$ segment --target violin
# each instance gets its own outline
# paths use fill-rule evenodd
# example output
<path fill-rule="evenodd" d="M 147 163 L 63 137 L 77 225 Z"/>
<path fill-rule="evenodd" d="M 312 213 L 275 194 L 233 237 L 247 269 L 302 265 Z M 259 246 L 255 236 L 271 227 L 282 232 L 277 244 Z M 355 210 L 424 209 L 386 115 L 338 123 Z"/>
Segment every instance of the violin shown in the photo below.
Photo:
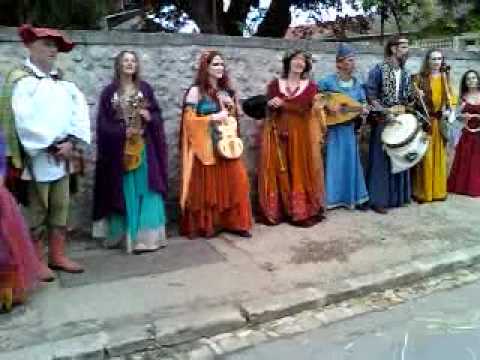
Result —
<path fill-rule="evenodd" d="M 215 129 L 217 133 L 216 146 L 216 150 L 221 157 L 231 160 L 240 158 L 243 153 L 244 147 L 243 141 L 238 136 L 238 123 L 236 117 L 235 105 L 230 104 L 224 104 L 230 114 L 226 119 L 217 124 Z"/>

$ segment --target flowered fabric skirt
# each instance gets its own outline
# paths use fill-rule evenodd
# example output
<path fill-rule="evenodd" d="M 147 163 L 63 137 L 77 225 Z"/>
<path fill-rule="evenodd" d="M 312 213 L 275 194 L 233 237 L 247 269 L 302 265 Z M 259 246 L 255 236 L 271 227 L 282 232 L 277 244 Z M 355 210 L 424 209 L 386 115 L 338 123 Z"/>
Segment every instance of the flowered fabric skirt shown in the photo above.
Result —
<path fill-rule="evenodd" d="M 40 264 L 38 259 L 26 225 L 14 198 L 5 187 L 0 186 L 0 310 L 4 310 L 9 311 L 13 304 L 23 302 L 31 291 L 39 283 L 39 270 Z"/>

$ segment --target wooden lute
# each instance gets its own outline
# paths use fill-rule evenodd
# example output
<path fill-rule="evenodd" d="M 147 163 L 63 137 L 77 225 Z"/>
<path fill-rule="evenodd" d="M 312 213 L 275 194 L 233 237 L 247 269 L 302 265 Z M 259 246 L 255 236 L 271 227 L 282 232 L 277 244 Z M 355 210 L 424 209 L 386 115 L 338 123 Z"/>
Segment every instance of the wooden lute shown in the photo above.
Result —
<path fill-rule="evenodd" d="M 395 105 L 391 107 L 383 107 L 368 105 L 370 106 L 364 106 L 364 105 L 345 94 L 337 92 L 326 92 L 321 94 L 326 110 L 326 120 L 327 126 L 331 126 L 351 121 L 362 114 L 363 110 L 366 109 L 370 112 L 377 112 L 385 114 L 398 115 L 406 112 L 406 107 L 403 105 Z M 340 106 L 340 111 L 333 113 L 328 111 L 328 107 L 332 107 L 335 106 Z"/>
<path fill-rule="evenodd" d="M 326 120 L 327 126 L 330 126 L 348 122 L 354 119 L 360 115 L 364 107 L 361 103 L 346 95 L 342 93 L 336 92 L 326 92 L 321 94 L 326 106 Z M 328 111 L 328 107 L 333 107 L 336 106 L 340 106 L 340 111 L 333 113 Z"/>

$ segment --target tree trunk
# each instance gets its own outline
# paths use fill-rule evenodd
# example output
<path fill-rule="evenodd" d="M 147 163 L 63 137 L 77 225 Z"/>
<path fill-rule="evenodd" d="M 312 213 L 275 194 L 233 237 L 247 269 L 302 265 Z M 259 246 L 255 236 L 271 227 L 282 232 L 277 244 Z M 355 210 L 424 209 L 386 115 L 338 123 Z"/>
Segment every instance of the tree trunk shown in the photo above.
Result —
<path fill-rule="evenodd" d="M 396 8 L 392 7 L 391 11 L 392 11 L 393 16 L 397 27 L 397 31 L 399 35 L 400 34 L 402 33 L 401 18 L 400 19 L 399 14 Z"/>
<path fill-rule="evenodd" d="M 195 4 L 191 4 L 188 9 L 184 7 L 179 7 L 185 10 L 195 22 L 200 29 L 201 33 L 218 34 L 219 32 L 217 16 L 215 16 L 217 0 L 195 0 Z M 194 1 L 189 1 L 191 3 Z"/>
<path fill-rule="evenodd" d="M 251 6 L 254 2 L 254 0 L 232 0 L 229 8 L 227 12 L 223 14 L 222 20 L 223 26 L 223 30 L 224 34 L 234 36 L 242 36 L 247 16 L 249 12 Z"/>
<path fill-rule="evenodd" d="M 383 46 L 385 39 L 385 5 L 383 1 L 382 3 L 380 12 L 381 20 L 381 43 Z"/>
<path fill-rule="evenodd" d="M 291 21 L 291 15 L 290 10 L 291 0 L 272 0 L 269 8 L 266 14 L 265 18 L 259 26 L 257 31 L 256 36 L 264 37 L 268 37 L 283 38 L 285 35 L 290 25 Z"/>

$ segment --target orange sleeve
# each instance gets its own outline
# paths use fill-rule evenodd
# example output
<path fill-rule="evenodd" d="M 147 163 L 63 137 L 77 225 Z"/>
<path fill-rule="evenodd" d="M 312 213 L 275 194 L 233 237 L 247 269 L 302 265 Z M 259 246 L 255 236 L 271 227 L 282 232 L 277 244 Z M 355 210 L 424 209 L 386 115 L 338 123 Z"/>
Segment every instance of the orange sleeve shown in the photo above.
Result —
<path fill-rule="evenodd" d="M 191 107 L 187 106 L 184 110 L 183 117 L 184 135 L 185 133 L 187 144 L 183 144 L 191 149 L 196 157 L 205 165 L 210 165 L 215 164 L 215 158 L 210 130 L 210 121 L 209 116 L 199 116 Z"/>

